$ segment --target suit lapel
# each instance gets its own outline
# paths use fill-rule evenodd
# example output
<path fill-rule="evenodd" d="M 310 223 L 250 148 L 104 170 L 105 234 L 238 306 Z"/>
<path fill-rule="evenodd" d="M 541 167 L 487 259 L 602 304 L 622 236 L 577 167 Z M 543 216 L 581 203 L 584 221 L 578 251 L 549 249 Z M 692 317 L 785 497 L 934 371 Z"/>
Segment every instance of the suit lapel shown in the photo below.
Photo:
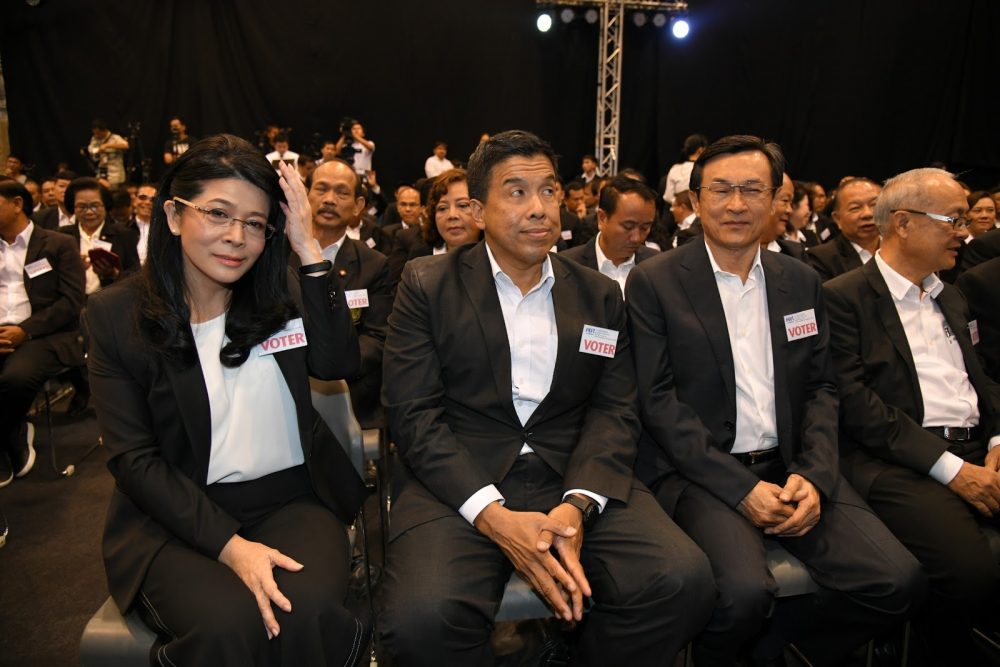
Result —
<path fill-rule="evenodd" d="M 601 270 L 597 263 L 597 257 L 595 248 L 597 240 L 596 236 L 588 242 L 583 253 L 584 265 L 595 270 Z"/>
<path fill-rule="evenodd" d="M 341 283 L 345 289 L 349 288 L 353 283 L 351 282 L 358 276 L 358 257 L 356 248 L 346 236 L 333 264 L 333 270 L 340 278 Z"/>
<path fill-rule="evenodd" d="M 207 475 L 211 446 L 211 415 L 209 399 L 200 362 L 196 361 L 184 367 L 169 363 L 164 364 L 166 374 L 171 384 L 184 426 L 198 461 L 198 483 L 207 484 Z"/>
<path fill-rule="evenodd" d="M 794 441 L 788 429 L 791 423 L 790 399 L 787 389 L 787 338 L 784 322 L 784 316 L 790 314 L 784 312 L 784 307 L 788 300 L 788 290 L 785 284 L 781 263 L 769 251 L 761 250 L 761 259 L 764 270 L 767 302 L 767 314 L 769 323 L 773 364 L 773 393 L 775 398 L 776 424 L 780 443 L 788 443 L 788 447 Z"/>
<path fill-rule="evenodd" d="M 36 224 L 29 239 L 25 259 L 25 266 L 29 265 L 33 262 L 39 259 L 46 244 L 45 233 L 38 233 L 43 230 Z M 32 294 L 32 281 L 25 270 L 22 274 L 26 292 L 30 301 Z"/>
<path fill-rule="evenodd" d="M 871 288 L 876 293 L 875 304 L 879 320 L 886 331 L 889 338 L 907 367 L 912 385 L 919 391 L 919 382 L 911 350 L 897 310 L 894 301 L 876 262 L 874 258 L 862 267 Z M 917 406 L 922 415 L 923 405 L 921 399 Z"/>

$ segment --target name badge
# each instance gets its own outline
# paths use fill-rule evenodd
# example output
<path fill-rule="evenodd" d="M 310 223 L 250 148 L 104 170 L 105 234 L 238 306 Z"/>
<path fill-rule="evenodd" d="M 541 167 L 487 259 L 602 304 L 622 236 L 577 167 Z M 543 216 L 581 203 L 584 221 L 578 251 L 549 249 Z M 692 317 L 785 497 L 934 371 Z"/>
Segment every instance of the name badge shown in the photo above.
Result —
<path fill-rule="evenodd" d="M 92 248 L 101 249 L 110 252 L 112 251 L 112 243 L 99 239 L 95 239 L 91 242 Z"/>
<path fill-rule="evenodd" d="M 831 233 L 829 228 L 824 228 L 826 229 L 823 229 L 819 236 L 822 241 L 825 241 L 830 237 Z"/>
<path fill-rule="evenodd" d="M 584 325 L 581 340 L 579 351 L 584 353 L 601 356 L 614 359 L 619 332 L 615 330 L 607 329 L 590 325 Z"/>
<path fill-rule="evenodd" d="M 25 265 L 24 270 L 28 277 L 32 279 L 36 277 L 52 271 L 53 269 L 47 258 L 43 258 L 29 264 Z"/>
<path fill-rule="evenodd" d="M 366 244 L 369 248 L 374 249 L 376 245 L 376 243 L 373 238 L 368 238 L 365 242 Z"/>
<path fill-rule="evenodd" d="M 979 331 L 978 326 L 978 320 L 972 320 L 968 322 L 968 327 L 971 339 L 973 345 L 978 345 L 980 341 Z"/>
<path fill-rule="evenodd" d="M 369 305 L 369 299 L 367 289 L 359 289 L 357 290 L 347 290 L 345 293 L 347 304 L 350 309 L 367 308 Z"/>
<path fill-rule="evenodd" d="M 564 240 L 568 240 L 566 241 L 572 240 L 573 236 L 572 230 L 562 230 L 561 233 L 561 238 Z"/>
<path fill-rule="evenodd" d="M 814 309 L 810 309 L 784 316 L 784 320 L 788 342 L 790 342 L 818 334 L 818 328 Z"/>
<path fill-rule="evenodd" d="M 264 341 L 259 346 L 262 355 L 268 355 L 278 352 L 306 346 L 307 342 L 302 318 L 296 318 L 289 321 L 283 329 Z"/>

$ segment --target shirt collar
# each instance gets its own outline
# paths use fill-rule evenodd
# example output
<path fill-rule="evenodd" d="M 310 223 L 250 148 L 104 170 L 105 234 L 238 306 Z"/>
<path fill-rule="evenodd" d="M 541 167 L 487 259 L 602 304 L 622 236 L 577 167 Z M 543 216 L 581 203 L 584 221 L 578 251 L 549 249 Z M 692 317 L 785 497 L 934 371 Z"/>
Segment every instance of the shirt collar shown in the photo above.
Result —
<path fill-rule="evenodd" d="M 705 241 L 706 250 L 708 254 L 713 271 L 716 274 L 735 275 L 722 269 L 717 263 L 711 249 Z M 754 260 L 748 275 L 753 275 L 758 272 L 762 273 L 761 254 L 760 246 L 758 245 Z"/>
<path fill-rule="evenodd" d="M 936 274 L 932 273 L 923 279 L 920 288 L 916 285 L 893 269 L 881 256 L 881 251 L 876 251 L 874 258 L 891 294 L 896 301 L 900 301 L 907 297 L 911 292 L 919 299 L 921 293 L 928 293 L 932 298 L 936 298 L 943 289 L 943 284 Z"/>
<path fill-rule="evenodd" d="M 602 234 L 600 231 L 595 238 L 595 249 L 598 268 L 605 266 L 605 262 L 609 262 L 613 268 L 620 268 L 630 266 L 634 266 L 635 262 L 635 253 L 632 254 L 627 260 L 616 266 L 613 261 L 606 257 L 601 248 L 600 241 Z"/>
<path fill-rule="evenodd" d="M 100 239 L 101 234 L 105 225 L 105 222 L 102 222 L 95 230 L 93 234 L 88 234 L 78 222 L 81 238 L 86 238 L 91 241 L 95 239 Z"/>
<path fill-rule="evenodd" d="M 346 237 L 346 232 L 338 241 L 322 249 L 321 254 L 324 258 L 330 261 L 335 261 L 340 249 L 342 246 Z"/>
<path fill-rule="evenodd" d="M 678 225 L 680 229 L 685 230 L 689 228 L 693 223 L 696 217 L 696 214 L 692 212 L 692 213 L 685 217 Z"/>
<path fill-rule="evenodd" d="M 531 288 L 525 295 L 539 289 L 545 290 L 550 289 L 554 279 L 554 274 L 550 258 L 547 254 L 541 268 L 541 277 L 538 283 Z M 494 278 L 498 283 L 502 280 L 507 284 L 514 285 L 512 280 L 502 269 L 496 261 L 488 242 L 484 242 L 491 267 L 492 274 Z"/>
<path fill-rule="evenodd" d="M 767 244 L 766 249 L 772 252 L 781 253 L 782 249 L 780 245 L 777 240 L 773 240 Z"/>
<path fill-rule="evenodd" d="M 34 226 L 33 222 L 29 219 L 29 223 L 15 238 L 13 243 L 9 244 L 4 243 L 6 247 L 16 248 L 19 247 L 27 248 Z"/>

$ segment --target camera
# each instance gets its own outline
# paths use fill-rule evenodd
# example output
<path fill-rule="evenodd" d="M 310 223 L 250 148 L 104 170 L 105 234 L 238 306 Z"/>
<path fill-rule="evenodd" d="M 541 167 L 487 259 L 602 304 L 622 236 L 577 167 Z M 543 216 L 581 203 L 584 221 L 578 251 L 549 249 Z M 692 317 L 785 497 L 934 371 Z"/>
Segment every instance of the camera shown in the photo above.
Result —
<path fill-rule="evenodd" d="M 353 146 L 354 138 L 351 131 L 352 126 L 361 122 L 351 117 L 344 117 L 341 122 L 339 128 L 343 142 L 343 146 L 337 156 L 352 165 L 354 165 L 354 156 L 362 150 Z"/>

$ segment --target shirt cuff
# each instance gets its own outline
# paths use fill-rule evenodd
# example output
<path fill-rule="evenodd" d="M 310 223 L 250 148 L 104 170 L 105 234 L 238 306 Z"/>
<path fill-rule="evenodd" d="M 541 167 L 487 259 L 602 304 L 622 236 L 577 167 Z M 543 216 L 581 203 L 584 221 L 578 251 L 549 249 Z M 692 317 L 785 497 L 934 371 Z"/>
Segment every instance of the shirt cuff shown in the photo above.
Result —
<path fill-rule="evenodd" d="M 987 451 L 991 450 L 1000 443 L 1000 435 L 994 435 L 988 442 L 988 447 Z"/>
<path fill-rule="evenodd" d="M 596 502 L 599 508 L 599 513 L 602 513 L 608 501 L 607 497 L 582 489 L 572 489 L 567 491 L 563 495 L 563 501 L 568 495 L 578 494 L 587 496 Z"/>
<path fill-rule="evenodd" d="M 949 484 L 958 474 L 964 462 L 961 458 L 954 454 L 946 451 L 939 458 L 929 471 L 928 475 L 935 480 L 944 485 Z"/>
<path fill-rule="evenodd" d="M 503 505 L 506 501 L 494 484 L 490 484 L 475 493 L 459 507 L 459 512 L 469 523 L 474 525 L 474 521 L 483 510 L 487 506 L 493 502 L 498 501 Z"/>

